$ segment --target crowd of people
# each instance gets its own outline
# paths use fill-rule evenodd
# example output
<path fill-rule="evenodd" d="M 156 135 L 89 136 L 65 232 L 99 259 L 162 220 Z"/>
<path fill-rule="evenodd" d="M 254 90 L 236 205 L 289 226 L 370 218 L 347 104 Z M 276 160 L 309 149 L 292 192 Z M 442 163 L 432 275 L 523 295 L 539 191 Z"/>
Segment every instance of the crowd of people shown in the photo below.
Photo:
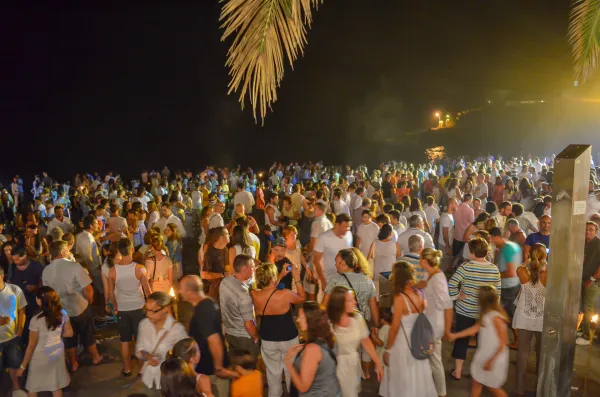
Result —
<path fill-rule="evenodd" d="M 321 163 L 274 164 L 264 175 L 251 170 L 207 168 L 201 172 L 142 171 L 140 178 L 125 184 L 119 175 L 77 174 L 73 181 L 58 183 L 45 173 L 34 180 L 29 201 L 19 175 L 0 196 L 0 353 L 15 396 L 48 391 L 58 397 L 80 367 L 77 348 L 87 350 L 95 366 L 116 360 L 99 354 L 94 335 L 94 323 L 115 319 L 121 346 L 122 377 L 139 376 L 149 395 L 160 393 L 167 397 L 200 396 L 262 396 L 266 385 L 267 395 L 357 397 L 364 378 L 378 383 L 380 396 L 446 397 L 446 382 L 462 379 L 472 336 L 478 335 L 477 348 L 470 365 L 472 396 L 480 396 L 485 386 L 495 396 L 507 396 L 503 388 L 509 372 L 509 347 L 517 349 L 515 395 L 524 395 L 532 338 L 537 339 L 533 349 L 539 357 L 543 318 L 552 206 L 553 158 L 490 158 L 438 160 L 416 165 L 393 161 L 370 171 L 366 166 L 327 166 Z M 596 196 L 596 171 L 591 169 L 582 286 L 579 345 L 588 345 L 587 330 L 600 290 L 600 201 Z M 194 309 L 188 325 L 180 323 L 174 301 L 187 301 Z M 442 340 L 453 342 L 454 368 L 443 368 Z M 183 263 L 184 237 L 187 250 L 197 248 L 197 263 Z"/>

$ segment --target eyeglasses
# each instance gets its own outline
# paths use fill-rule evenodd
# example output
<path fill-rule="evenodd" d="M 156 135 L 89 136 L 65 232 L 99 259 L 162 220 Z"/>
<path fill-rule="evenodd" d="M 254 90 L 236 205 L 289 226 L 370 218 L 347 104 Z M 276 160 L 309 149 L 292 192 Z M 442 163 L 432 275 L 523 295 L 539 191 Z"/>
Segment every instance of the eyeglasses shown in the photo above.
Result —
<path fill-rule="evenodd" d="M 154 310 L 149 309 L 145 306 L 144 305 L 144 310 L 146 313 L 149 312 L 155 314 L 159 312 L 165 308 L 166 307 L 168 306 L 159 307 L 161 308 Z"/>

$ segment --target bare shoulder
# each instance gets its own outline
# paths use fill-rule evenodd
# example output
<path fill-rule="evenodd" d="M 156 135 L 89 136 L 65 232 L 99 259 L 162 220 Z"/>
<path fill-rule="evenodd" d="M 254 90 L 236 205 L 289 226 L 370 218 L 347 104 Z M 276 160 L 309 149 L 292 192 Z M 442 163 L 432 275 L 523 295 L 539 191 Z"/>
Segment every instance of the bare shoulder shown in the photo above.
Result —
<path fill-rule="evenodd" d="M 310 343 L 306 345 L 304 349 L 305 353 L 303 354 L 309 355 L 315 359 L 315 360 L 320 361 L 322 357 L 322 350 L 318 344 L 314 343 Z"/>

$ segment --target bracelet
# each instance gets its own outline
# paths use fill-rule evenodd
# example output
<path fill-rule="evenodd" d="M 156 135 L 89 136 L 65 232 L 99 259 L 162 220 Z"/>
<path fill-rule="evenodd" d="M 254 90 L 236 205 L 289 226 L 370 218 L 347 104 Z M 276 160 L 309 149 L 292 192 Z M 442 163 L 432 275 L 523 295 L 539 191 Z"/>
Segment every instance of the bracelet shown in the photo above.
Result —
<path fill-rule="evenodd" d="M 303 282 L 300 280 L 295 280 L 295 284 L 300 284 Z"/>
<path fill-rule="evenodd" d="M 23 365 L 22 363 L 20 366 L 20 369 L 24 370 L 27 368 L 23 366 Z"/>
<path fill-rule="evenodd" d="M 386 353 L 390 353 L 391 352 L 391 348 L 388 349 L 387 347 L 384 351 Z"/>

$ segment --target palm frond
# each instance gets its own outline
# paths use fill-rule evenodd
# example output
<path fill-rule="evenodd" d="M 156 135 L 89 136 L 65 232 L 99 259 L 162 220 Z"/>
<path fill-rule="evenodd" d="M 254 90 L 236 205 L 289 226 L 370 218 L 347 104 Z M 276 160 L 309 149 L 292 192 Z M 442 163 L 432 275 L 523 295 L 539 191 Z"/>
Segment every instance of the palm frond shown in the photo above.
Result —
<path fill-rule="evenodd" d="M 229 94 L 240 91 L 239 100 L 243 110 L 247 93 L 252 104 L 255 121 L 257 118 L 257 107 L 263 122 L 268 110 L 277 99 L 277 90 L 283 78 L 286 56 L 293 69 L 293 63 L 304 50 L 306 43 L 306 33 L 312 22 L 312 9 L 318 6 L 323 0 L 221 0 L 222 6 L 220 18 L 221 26 L 224 30 L 222 41 L 234 35 L 232 45 L 228 51 L 226 65 L 230 70 Z"/>
<path fill-rule="evenodd" d="M 600 57 L 600 0 L 574 0 L 570 16 L 569 37 L 569 41 L 571 45 L 574 59 L 575 75 L 576 79 L 581 78 L 582 82 L 585 82 L 597 68 Z"/>

